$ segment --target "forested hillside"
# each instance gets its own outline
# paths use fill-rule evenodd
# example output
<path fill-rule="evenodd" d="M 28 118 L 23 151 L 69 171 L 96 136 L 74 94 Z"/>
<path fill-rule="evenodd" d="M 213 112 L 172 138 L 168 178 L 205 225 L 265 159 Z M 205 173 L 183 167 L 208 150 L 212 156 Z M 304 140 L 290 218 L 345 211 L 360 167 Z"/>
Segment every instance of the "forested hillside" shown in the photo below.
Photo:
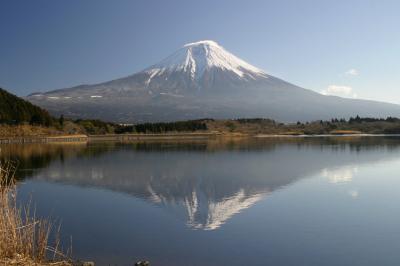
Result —
<path fill-rule="evenodd" d="M 47 111 L 28 102 L 0 88 L 0 123 L 9 124 L 17 124 L 28 123 L 32 125 L 40 125 L 49 126 L 53 120 Z"/>

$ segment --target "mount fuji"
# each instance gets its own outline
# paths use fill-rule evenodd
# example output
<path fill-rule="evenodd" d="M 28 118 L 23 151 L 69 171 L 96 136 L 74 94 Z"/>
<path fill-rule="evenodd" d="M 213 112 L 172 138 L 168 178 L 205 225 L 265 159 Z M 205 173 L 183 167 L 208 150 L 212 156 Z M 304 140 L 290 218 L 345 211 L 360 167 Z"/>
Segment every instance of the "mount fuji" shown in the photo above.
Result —
<path fill-rule="evenodd" d="M 350 99 L 333 96 L 326 96 L 313 91 L 302 88 L 267 74 L 262 70 L 244 61 L 226 50 L 216 42 L 207 40 L 186 44 L 174 53 L 160 62 L 130 76 L 94 85 L 86 85 L 40 93 L 31 94 L 26 98 L 31 102 L 45 108 L 55 115 L 63 115 L 74 118 L 95 118 L 110 121 L 128 123 L 183 120 L 205 118 L 252 118 L 256 117 L 269 118 L 287 122 L 336 118 L 347 118 L 355 115 L 377 117 L 400 116 L 400 105 L 371 101 Z"/>

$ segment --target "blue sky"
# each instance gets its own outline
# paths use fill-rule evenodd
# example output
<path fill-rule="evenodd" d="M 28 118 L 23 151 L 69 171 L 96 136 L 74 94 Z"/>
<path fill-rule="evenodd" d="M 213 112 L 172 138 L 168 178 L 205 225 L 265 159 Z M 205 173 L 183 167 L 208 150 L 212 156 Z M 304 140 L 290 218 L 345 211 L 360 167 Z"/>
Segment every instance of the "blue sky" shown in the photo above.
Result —
<path fill-rule="evenodd" d="M 68 87 L 85 83 L 96 83 L 132 74 L 162 59 L 186 43 L 206 39 L 214 40 L 231 52 L 252 64 L 265 70 L 269 73 L 306 88 L 325 93 L 400 103 L 400 32 L 400 1 L 378 0 L 319 1 L 295 0 L 202 1 L 178 0 L 163 1 L 145 0 L 117 0 L 113 1 L 93 0 L 1 0 L 0 5 L 0 86 L 20 96 L 35 92 Z"/>

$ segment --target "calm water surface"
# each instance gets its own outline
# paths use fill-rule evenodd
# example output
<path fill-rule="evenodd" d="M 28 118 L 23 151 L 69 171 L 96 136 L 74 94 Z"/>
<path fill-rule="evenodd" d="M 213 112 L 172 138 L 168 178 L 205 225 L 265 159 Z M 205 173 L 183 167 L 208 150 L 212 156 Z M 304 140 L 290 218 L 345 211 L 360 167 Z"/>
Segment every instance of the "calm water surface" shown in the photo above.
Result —
<path fill-rule="evenodd" d="M 19 159 L 19 198 L 24 202 L 32 199 L 40 216 L 58 218 L 62 223 L 62 235 L 64 246 L 69 246 L 69 240 L 72 235 L 73 255 L 77 258 L 96 261 L 98 265 L 131 265 L 140 258 L 150 260 L 152 266 L 163 265 L 340 265 L 400 265 L 400 138 L 370 137 L 366 138 L 341 138 L 267 139 L 236 141 L 211 141 L 125 144 L 115 143 L 52 145 L 1 145 L 1 156 Z"/>

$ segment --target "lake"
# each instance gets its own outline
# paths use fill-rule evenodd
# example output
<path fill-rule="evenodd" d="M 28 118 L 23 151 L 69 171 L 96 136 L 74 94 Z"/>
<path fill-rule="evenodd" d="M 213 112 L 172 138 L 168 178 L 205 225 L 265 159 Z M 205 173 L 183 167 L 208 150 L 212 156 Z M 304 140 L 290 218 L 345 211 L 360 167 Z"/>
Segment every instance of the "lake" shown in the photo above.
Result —
<path fill-rule="evenodd" d="M 398 265 L 400 260 L 400 137 L 332 137 L 328 138 L 276 138 L 233 140 L 216 139 L 212 140 L 128 143 L 1 145 L 1 156 L 18 160 L 19 198 L 22 203 L 32 200 L 38 216 L 51 217 L 61 222 L 63 247 L 68 247 L 72 238 L 73 256 L 80 259 L 95 261 L 97 265 L 133 265 L 136 260 L 148 259 L 152 266 L 170 265 L 297 265 Z"/>

